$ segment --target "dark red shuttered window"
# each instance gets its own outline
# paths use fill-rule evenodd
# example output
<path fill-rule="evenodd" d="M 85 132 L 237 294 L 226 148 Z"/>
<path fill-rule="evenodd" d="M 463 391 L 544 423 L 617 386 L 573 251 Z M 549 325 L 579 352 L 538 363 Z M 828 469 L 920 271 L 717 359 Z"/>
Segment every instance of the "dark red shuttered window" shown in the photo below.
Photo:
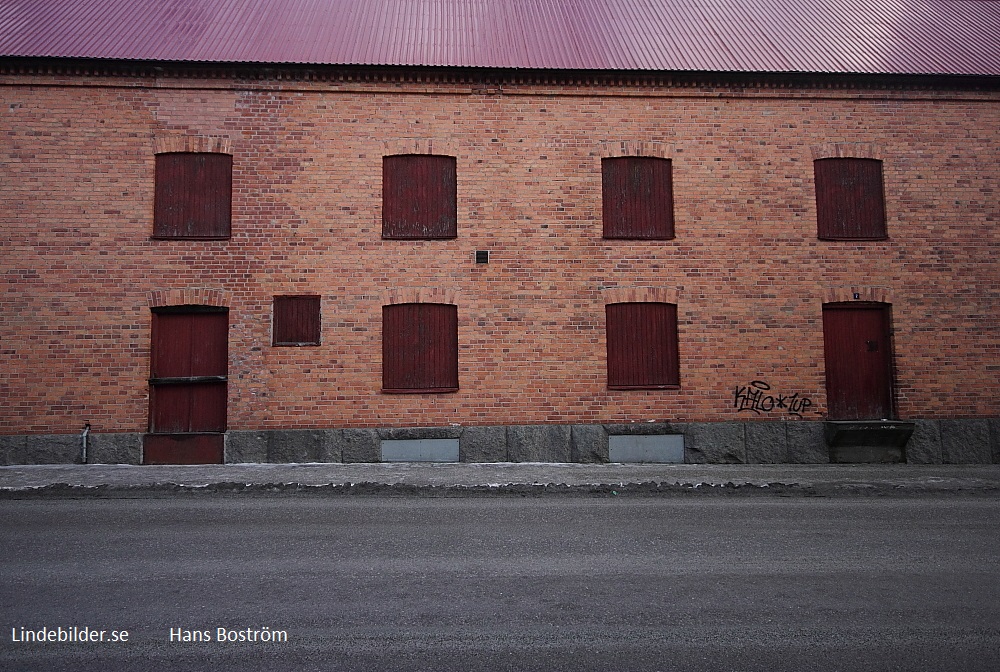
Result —
<path fill-rule="evenodd" d="M 887 238 L 882 168 L 882 162 L 874 159 L 850 158 L 829 158 L 816 160 L 814 164 L 817 211 L 818 237 L 822 239 L 843 240 L 874 240 Z"/>
<path fill-rule="evenodd" d="M 635 389 L 673 387 L 679 386 L 679 365 L 677 319 L 677 309 L 675 304 L 638 302 L 606 305 L 606 318 L 608 366 L 608 386 L 613 389 Z"/>
<path fill-rule="evenodd" d="M 458 347 L 457 306 L 445 304 L 416 303 L 383 306 L 383 392 L 448 392 L 458 390 Z"/>
<path fill-rule="evenodd" d="M 452 157 L 428 155 L 400 155 L 383 157 L 383 237 L 391 239 L 438 239 L 453 238 L 457 236 L 457 192 L 456 159 Z"/>
<path fill-rule="evenodd" d="M 181 312 L 154 312 L 152 329 L 150 433 L 224 432 L 226 428 L 228 350 L 228 312 L 215 310 L 191 311 Z"/>
<path fill-rule="evenodd" d="M 603 211 L 603 234 L 605 238 L 631 239 L 672 239 L 674 235 L 672 182 L 672 165 L 670 160 L 651 157 L 620 157 L 602 159 Z"/>
<path fill-rule="evenodd" d="M 284 346 L 315 345 L 320 344 L 321 326 L 321 298 L 317 296 L 275 296 L 273 302 L 273 346 Z"/>
<path fill-rule="evenodd" d="M 231 237 L 232 165 L 232 157 L 226 154 L 214 153 L 166 153 L 156 155 L 154 207 L 154 238 L 206 239 L 224 239 Z"/>

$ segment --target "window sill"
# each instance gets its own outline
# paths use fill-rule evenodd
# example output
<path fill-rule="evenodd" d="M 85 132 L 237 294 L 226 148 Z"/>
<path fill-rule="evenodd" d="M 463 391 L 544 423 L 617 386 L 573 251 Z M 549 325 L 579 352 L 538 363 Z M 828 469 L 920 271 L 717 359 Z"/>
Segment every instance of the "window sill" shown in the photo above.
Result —
<path fill-rule="evenodd" d="M 148 379 L 149 384 L 154 385 L 185 385 L 207 383 L 224 383 L 228 381 L 228 375 L 207 375 L 203 376 L 186 376 L 164 377 L 153 377 Z"/>
<path fill-rule="evenodd" d="M 450 240 L 457 239 L 458 235 L 424 236 L 426 235 L 412 236 L 404 236 L 400 235 L 396 236 L 390 236 L 382 234 L 382 240 L 403 240 L 408 241 L 431 240 Z"/>
<path fill-rule="evenodd" d="M 666 384 L 662 385 L 652 384 L 647 385 L 608 385 L 608 390 L 678 390 L 682 388 L 679 384 Z"/>
<path fill-rule="evenodd" d="M 818 240 L 834 242 L 863 242 L 884 241 L 890 238 L 887 236 L 869 237 L 845 237 L 823 236 L 817 236 Z"/>
<path fill-rule="evenodd" d="M 176 236 L 154 235 L 149 238 L 152 240 L 201 240 L 205 241 L 220 240 L 229 240 L 233 237 L 231 235 L 223 236 Z"/>
<path fill-rule="evenodd" d="M 459 387 L 449 387 L 447 388 L 383 388 L 380 392 L 387 394 L 425 394 L 448 393 L 459 391 Z"/>
<path fill-rule="evenodd" d="M 669 241 L 677 239 L 675 235 L 667 236 L 614 236 L 604 235 L 601 237 L 605 240 L 615 240 L 638 241 Z"/>

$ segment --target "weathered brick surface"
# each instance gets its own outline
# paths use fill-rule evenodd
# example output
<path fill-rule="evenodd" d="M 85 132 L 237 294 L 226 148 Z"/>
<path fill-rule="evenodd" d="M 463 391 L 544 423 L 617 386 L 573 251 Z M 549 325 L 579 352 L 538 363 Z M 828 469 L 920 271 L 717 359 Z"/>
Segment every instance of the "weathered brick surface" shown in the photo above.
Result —
<path fill-rule="evenodd" d="M 796 419 L 780 408 L 759 415 L 734 405 L 734 390 L 756 380 L 811 401 L 802 419 L 819 420 L 825 414 L 821 304 L 833 297 L 891 300 L 899 417 L 932 419 L 1000 417 L 1000 273 L 997 222 L 1000 217 L 1000 96 L 994 93 L 921 90 L 676 88 L 515 84 L 490 89 L 450 83 L 158 79 L 34 76 L 0 78 L 0 304 L 0 434 L 78 433 L 88 420 L 96 433 L 146 430 L 151 306 L 210 301 L 230 308 L 229 428 L 239 430 L 472 425 L 604 424 L 643 421 L 693 422 Z M 459 305 L 460 392 L 440 395 L 381 394 L 381 306 L 404 297 L 444 297 Z M 152 241 L 154 151 L 166 147 L 231 149 L 234 157 L 233 235 L 230 241 Z M 679 318 L 681 389 L 614 392 L 606 388 L 604 306 L 609 296 L 676 296 Z M 456 156 L 458 171 L 458 238 L 439 241 L 381 240 L 381 156 L 405 151 L 433 151 Z M 669 241 L 602 240 L 600 158 L 632 151 L 668 156 L 673 161 L 676 239 Z M 863 243 L 817 241 L 812 159 L 854 152 L 883 159 L 889 240 Z M 322 344 L 315 347 L 271 347 L 271 296 L 285 293 L 322 295 Z M 809 462 L 823 458 L 790 446 L 790 459 Z M 474 265 L 474 250 L 491 250 L 489 265 Z"/>

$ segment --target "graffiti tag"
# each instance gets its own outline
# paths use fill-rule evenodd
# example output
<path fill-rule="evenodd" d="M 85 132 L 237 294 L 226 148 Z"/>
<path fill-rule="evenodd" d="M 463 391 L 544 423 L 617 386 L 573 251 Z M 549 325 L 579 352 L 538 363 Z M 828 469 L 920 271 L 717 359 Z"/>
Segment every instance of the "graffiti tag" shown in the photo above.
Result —
<path fill-rule="evenodd" d="M 802 416 L 812 404 L 811 398 L 801 396 L 797 393 L 790 395 L 782 395 L 771 392 L 771 386 L 765 381 L 755 380 L 744 386 L 739 386 L 735 389 L 734 398 L 734 407 L 738 412 L 749 411 L 759 415 L 767 413 L 784 410 L 787 414 L 798 417 Z"/>

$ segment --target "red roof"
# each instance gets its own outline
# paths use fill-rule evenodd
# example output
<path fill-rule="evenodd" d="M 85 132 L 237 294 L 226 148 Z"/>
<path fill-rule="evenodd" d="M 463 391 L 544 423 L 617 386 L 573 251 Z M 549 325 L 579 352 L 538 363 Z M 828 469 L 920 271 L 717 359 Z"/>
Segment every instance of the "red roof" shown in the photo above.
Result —
<path fill-rule="evenodd" d="M 84 58 L 177 61 L 664 71 L 813 72 L 920 74 L 1000 75 L 1000 1 L 984 0 L 0 0 L 0 56 Z"/>

